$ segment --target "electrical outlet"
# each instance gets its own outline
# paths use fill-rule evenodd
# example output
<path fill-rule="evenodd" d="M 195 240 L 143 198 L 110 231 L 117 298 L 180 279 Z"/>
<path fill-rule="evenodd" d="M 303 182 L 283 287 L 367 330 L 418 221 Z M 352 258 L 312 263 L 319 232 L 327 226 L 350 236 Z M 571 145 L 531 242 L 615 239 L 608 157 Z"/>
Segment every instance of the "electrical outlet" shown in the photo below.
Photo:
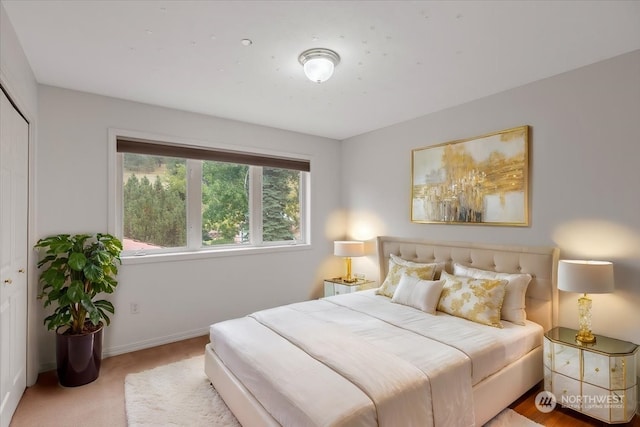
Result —
<path fill-rule="evenodd" d="M 138 303 L 137 302 L 133 302 L 131 303 L 130 304 L 130 310 L 131 314 L 139 314 L 140 312 L 140 308 Z"/>

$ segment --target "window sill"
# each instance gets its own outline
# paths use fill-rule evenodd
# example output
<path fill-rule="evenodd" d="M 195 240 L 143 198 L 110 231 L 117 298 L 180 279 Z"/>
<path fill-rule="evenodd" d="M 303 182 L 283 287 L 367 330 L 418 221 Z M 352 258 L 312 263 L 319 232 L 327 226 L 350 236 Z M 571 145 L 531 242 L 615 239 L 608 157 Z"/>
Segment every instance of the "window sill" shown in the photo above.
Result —
<path fill-rule="evenodd" d="M 226 247 L 223 249 L 206 249 L 191 251 L 137 255 L 131 255 L 121 256 L 122 265 L 132 265 L 165 262 L 187 261 L 222 257 L 252 255 L 260 254 L 286 252 L 305 250 L 311 250 L 311 245 L 306 243 L 304 244 L 294 244 L 277 246 L 251 247 Z"/>

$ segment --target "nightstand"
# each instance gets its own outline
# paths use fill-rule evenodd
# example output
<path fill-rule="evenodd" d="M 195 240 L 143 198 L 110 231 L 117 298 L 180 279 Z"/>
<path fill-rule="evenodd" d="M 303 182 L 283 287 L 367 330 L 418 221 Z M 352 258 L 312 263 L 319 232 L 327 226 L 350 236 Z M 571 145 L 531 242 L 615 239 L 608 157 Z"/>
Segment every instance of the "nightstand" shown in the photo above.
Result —
<path fill-rule="evenodd" d="M 589 344 L 580 343 L 575 340 L 576 330 L 568 328 L 556 327 L 544 334 L 544 389 L 554 394 L 558 404 L 572 409 L 608 423 L 620 423 L 629 422 L 634 416 L 637 405 L 637 388 L 636 359 L 638 351 L 638 345 L 597 334 L 597 343 Z"/>
<path fill-rule="evenodd" d="M 324 279 L 324 295 L 325 297 L 355 292 L 363 290 L 375 288 L 377 282 L 368 280 L 359 280 L 355 282 L 345 282 L 340 278 L 333 278 L 331 279 Z"/>

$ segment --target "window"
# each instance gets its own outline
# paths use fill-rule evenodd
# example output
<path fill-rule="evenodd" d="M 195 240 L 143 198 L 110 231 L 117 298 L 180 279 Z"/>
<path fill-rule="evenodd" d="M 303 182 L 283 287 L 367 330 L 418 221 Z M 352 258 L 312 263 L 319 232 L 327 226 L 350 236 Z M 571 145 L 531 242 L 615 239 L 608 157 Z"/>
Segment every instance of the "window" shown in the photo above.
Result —
<path fill-rule="evenodd" d="M 117 234 L 122 238 L 124 249 L 122 256 L 259 246 L 276 246 L 290 244 L 306 243 L 306 185 L 310 168 L 308 160 L 303 160 L 234 151 L 184 146 L 130 139 L 117 138 L 118 191 Z"/>
<path fill-rule="evenodd" d="M 186 228 L 186 179 L 185 181 L 186 159 L 125 153 L 123 159 L 123 229 L 122 236 L 125 250 L 159 249 L 163 247 L 187 247 Z"/>

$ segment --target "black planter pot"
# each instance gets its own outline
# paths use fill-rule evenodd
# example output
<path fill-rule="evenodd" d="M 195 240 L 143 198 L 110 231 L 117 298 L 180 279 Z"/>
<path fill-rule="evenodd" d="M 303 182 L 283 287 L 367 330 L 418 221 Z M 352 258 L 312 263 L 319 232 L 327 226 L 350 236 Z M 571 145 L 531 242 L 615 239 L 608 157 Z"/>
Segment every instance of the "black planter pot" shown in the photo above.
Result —
<path fill-rule="evenodd" d="M 57 332 L 56 335 L 56 350 L 57 370 L 59 382 L 62 386 L 69 387 L 74 387 L 84 385 L 96 380 L 99 376 L 102 354 L 103 325 L 100 325 L 99 329 L 90 333 L 79 335 L 67 335 Z"/>

